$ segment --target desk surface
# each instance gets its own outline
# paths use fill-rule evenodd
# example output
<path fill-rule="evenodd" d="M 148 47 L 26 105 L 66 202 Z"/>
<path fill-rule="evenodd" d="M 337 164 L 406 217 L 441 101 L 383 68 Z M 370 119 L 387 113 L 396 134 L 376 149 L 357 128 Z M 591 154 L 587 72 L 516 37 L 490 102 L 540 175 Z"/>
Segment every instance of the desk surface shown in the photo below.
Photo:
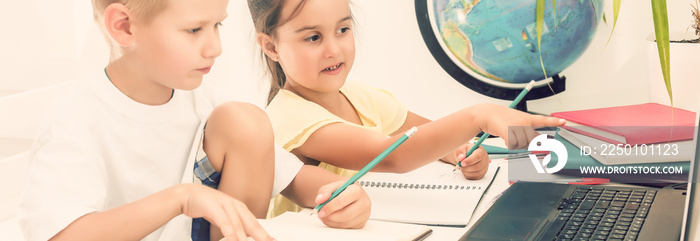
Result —
<path fill-rule="evenodd" d="M 457 240 L 468 231 L 471 227 L 491 206 L 495 202 L 495 198 L 510 186 L 508 178 L 508 170 L 507 161 L 504 159 L 494 159 L 491 163 L 496 163 L 501 166 L 495 177 L 494 181 L 486 192 L 477 206 L 467 226 L 463 228 L 445 227 L 436 226 L 430 227 L 433 229 L 433 233 L 429 237 L 424 240 L 429 241 Z"/>
<path fill-rule="evenodd" d="M 467 226 L 463 228 L 432 226 L 433 232 L 429 237 L 424 240 L 429 241 L 457 240 L 467 232 L 491 206 L 495 202 L 496 198 L 510 186 L 508 178 L 508 162 L 504 159 L 493 159 L 492 162 L 498 164 L 500 168 L 491 185 L 486 191 L 476 208 Z M 503 140 L 499 138 L 491 138 L 484 141 L 484 144 L 496 146 L 504 146 Z"/>

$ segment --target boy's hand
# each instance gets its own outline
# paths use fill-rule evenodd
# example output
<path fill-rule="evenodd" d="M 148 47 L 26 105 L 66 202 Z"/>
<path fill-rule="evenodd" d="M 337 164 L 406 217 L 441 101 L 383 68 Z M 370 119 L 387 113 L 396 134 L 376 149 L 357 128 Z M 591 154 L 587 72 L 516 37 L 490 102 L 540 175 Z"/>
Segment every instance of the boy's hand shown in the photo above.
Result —
<path fill-rule="evenodd" d="M 369 218 L 370 214 L 371 202 L 368 196 L 362 188 L 357 183 L 349 186 L 339 195 L 332 200 L 319 210 L 318 216 L 323 223 L 328 226 L 334 228 L 349 228 L 356 229 L 363 228 Z M 315 200 L 317 204 L 325 202 L 337 188 L 344 184 L 347 180 L 340 180 L 321 187 Z"/>
<path fill-rule="evenodd" d="M 460 169 L 465 178 L 472 180 L 480 179 L 484 177 L 488 170 L 488 165 L 490 160 L 487 153 L 483 147 L 478 147 L 469 157 L 465 159 L 465 156 L 468 151 L 473 145 L 468 143 L 455 150 L 454 154 L 455 160 L 460 161 L 462 166 Z"/>
<path fill-rule="evenodd" d="M 248 209 L 244 203 L 229 196 L 217 190 L 201 185 L 192 184 L 190 185 L 184 185 L 185 194 L 181 205 L 182 213 L 189 217 L 196 218 L 203 217 L 220 228 L 227 241 L 247 241 L 249 236 L 257 241 L 263 241 L 274 240 L 262 227 L 257 221 L 255 217 Z"/>

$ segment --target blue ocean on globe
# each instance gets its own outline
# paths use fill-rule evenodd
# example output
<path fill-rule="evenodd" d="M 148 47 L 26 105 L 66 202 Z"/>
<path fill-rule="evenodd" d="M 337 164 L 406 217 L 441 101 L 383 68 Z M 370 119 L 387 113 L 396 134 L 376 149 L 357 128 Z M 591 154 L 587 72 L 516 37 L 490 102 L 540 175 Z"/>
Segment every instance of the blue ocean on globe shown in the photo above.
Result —
<path fill-rule="evenodd" d="M 556 11 L 553 10 L 551 1 L 546 1 L 545 14 L 541 42 L 541 56 L 547 75 L 545 76 L 540 60 L 540 53 L 537 42 L 536 21 L 536 0 L 433 0 L 434 17 L 439 33 L 438 39 L 442 40 L 454 57 L 472 72 L 471 75 L 476 74 L 491 80 L 509 83 L 526 83 L 532 80 L 540 80 L 558 74 L 577 60 L 588 47 L 602 18 L 603 10 L 603 0 L 556 0 Z"/>

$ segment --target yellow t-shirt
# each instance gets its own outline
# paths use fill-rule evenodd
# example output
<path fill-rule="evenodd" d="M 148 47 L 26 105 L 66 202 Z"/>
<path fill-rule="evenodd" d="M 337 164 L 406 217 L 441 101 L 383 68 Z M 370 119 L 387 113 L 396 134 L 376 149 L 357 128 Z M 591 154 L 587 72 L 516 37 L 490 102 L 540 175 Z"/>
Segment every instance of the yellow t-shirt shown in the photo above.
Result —
<path fill-rule="evenodd" d="M 270 118 L 276 142 L 289 152 L 305 143 L 310 135 L 323 126 L 338 122 L 362 127 L 387 136 L 399 129 L 405 121 L 408 113 L 407 109 L 389 92 L 371 87 L 361 82 L 347 81 L 340 90 L 355 108 L 362 122 L 362 126 L 347 121 L 331 113 L 316 103 L 307 100 L 287 90 L 282 90 L 277 94 L 266 108 L 266 112 Z M 279 195 L 271 201 L 271 207 L 268 217 L 274 217 L 286 211 L 298 211 L 302 209 L 285 198 Z M 318 166 L 340 175 L 348 177 L 354 175 L 356 171 L 340 168 L 323 162 Z"/>

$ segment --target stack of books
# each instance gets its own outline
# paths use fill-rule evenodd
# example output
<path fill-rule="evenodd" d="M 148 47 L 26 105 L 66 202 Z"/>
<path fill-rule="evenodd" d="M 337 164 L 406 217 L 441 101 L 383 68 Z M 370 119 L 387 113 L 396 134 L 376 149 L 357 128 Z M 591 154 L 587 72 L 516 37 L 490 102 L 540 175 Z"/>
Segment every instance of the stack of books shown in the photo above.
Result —
<path fill-rule="evenodd" d="M 694 112 L 655 103 L 647 103 L 643 104 L 551 113 L 551 116 L 566 119 L 568 124 L 559 131 L 559 135 L 581 149 L 582 154 L 590 155 L 603 164 L 609 165 L 622 164 L 690 161 L 694 152 L 694 147 L 692 140 L 694 135 L 696 114 Z"/>

